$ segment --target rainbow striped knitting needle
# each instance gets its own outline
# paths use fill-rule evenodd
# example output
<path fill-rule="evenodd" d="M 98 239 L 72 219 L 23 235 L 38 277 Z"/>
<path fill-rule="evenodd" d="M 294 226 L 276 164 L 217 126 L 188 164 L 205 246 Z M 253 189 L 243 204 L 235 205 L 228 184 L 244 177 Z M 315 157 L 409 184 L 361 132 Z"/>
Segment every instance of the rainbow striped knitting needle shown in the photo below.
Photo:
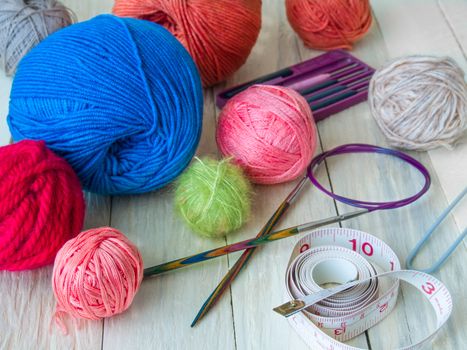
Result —
<path fill-rule="evenodd" d="M 152 267 L 147 268 L 143 271 L 145 277 L 159 274 L 215 258 L 234 252 L 251 248 L 280 239 L 290 237 L 302 232 L 349 219 L 370 212 L 377 210 L 382 210 L 393 209 L 405 206 L 415 201 L 423 195 L 429 189 L 431 182 L 430 176 L 428 171 L 422 164 L 412 157 L 400 151 L 372 145 L 364 144 L 345 144 L 324 152 L 314 157 L 307 169 L 307 176 L 316 188 L 323 192 L 333 199 L 352 206 L 362 209 L 357 211 L 295 226 L 259 237 L 213 249 L 197 254 Z M 378 153 L 397 158 L 410 165 L 421 173 L 425 180 L 424 187 L 417 193 L 409 197 L 395 201 L 381 202 L 371 202 L 348 198 L 337 195 L 327 189 L 318 181 L 314 175 L 314 170 L 329 157 L 350 153 Z M 303 184 L 299 183 L 292 191 L 290 195 L 292 201 L 303 187 Z"/>
<path fill-rule="evenodd" d="M 301 233 L 321 227 L 353 218 L 371 212 L 367 209 L 363 209 L 332 217 L 295 226 L 281 230 L 256 238 L 246 240 L 210 250 L 187 257 L 178 259 L 162 264 L 144 269 L 144 277 L 147 277 L 160 274 L 188 266 L 193 264 L 202 262 L 223 256 L 235 252 L 256 247 L 262 245 L 278 240 L 291 237 Z"/>
<path fill-rule="evenodd" d="M 255 247 L 245 251 L 228 272 L 203 304 L 190 327 L 194 327 L 198 321 L 202 319 L 207 313 L 217 302 L 221 297 L 227 288 L 236 277 L 242 268 L 248 261 L 255 251 Z M 257 238 L 261 237 L 270 233 L 275 225 L 285 213 L 302 188 L 309 180 L 306 174 L 301 181 L 296 186 L 279 206 L 274 213 L 260 231 L 256 237 Z"/>
<path fill-rule="evenodd" d="M 233 281 L 241 270 L 247 263 L 256 249 L 252 248 L 245 251 L 228 272 L 202 305 L 191 325 L 193 327 L 202 319 L 217 302 Z M 270 233 L 275 225 L 286 212 L 290 204 L 307 181 L 306 175 L 297 185 L 290 194 L 281 204 L 264 226 L 258 233 L 257 238 Z M 350 83 L 345 86 L 339 85 L 335 88 L 313 95 L 307 99 L 308 103 L 333 95 L 346 89 L 345 93 L 321 102 L 325 104 L 335 99 L 340 100 L 353 95 L 357 92 L 353 90 L 348 90 L 353 86 L 358 86 L 371 78 L 371 76 L 365 75 L 356 81 Z M 346 71 L 355 66 L 353 64 L 333 73 L 334 74 Z M 350 77 L 360 73 L 360 71 L 347 76 L 343 77 L 343 82 Z"/>

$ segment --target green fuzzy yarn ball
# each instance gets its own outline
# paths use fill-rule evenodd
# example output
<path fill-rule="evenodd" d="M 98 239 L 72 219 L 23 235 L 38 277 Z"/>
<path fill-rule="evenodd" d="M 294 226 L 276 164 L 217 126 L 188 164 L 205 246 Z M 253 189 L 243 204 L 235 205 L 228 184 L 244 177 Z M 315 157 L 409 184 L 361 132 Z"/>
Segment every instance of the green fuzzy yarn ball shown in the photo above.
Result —
<path fill-rule="evenodd" d="M 175 197 L 175 205 L 177 210 L 192 230 L 201 235 L 209 237 L 220 237 L 240 228 L 248 220 L 251 209 L 251 185 L 240 167 L 236 166 L 228 159 L 218 161 L 210 158 L 196 159 L 195 162 L 180 176 L 176 184 Z"/>

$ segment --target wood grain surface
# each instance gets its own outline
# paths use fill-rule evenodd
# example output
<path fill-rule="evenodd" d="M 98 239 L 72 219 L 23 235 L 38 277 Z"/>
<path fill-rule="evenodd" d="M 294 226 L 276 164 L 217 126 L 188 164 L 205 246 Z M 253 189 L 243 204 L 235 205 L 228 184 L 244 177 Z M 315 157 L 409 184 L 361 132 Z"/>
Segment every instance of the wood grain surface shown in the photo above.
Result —
<path fill-rule="evenodd" d="M 54 300 L 50 284 L 51 267 L 20 273 L 0 272 L 0 349 L 283 349 L 308 349 L 284 319 L 272 312 L 272 308 L 285 301 L 284 274 L 291 250 L 298 237 L 274 243 L 259 249 L 217 306 L 194 329 L 189 326 L 199 308 L 239 255 L 235 254 L 145 281 L 130 309 L 122 315 L 99 322 L 70 323 L 70 335 L 64 336 L 53 324 Z M 205 240 L 191 233 L 173 212 L 172 187 L 144 195 L 111 198 L 87 194 L 87 210 L 86 227 L 110 225 L 123 231 L 141 250 L 146 267 L 193 253 L 254 236 L 294 185 L 289 183 L 275 186 L 255 186 L 254 213 L 251 221 L 238 232 L 225 239 Z M 352 53 L 377 69 L 389 59 L 410 54 L 450 55 L 467 71 L 467 6 L 466 0 L 371 0 L 375 21 L 369 34 L 355 46 Z M 379 212 L 346 222 L 343 226 L 362 230 L 380 237 L 393 248 L 403 263 L 410 250 L 442 210 L 467 184 L 467 142 L 452 151 L 439 149 L 428 152 L 410 152 L 430 170 L 433 182 L 429 193 L 413 205 L 393 211 Z M 216 154 L 215 133 L 218 110 L 214 104 L 215 94 L 222 89 L 318 55 L 322 53 L 304 47 L 286 20 L 284 0 L 263 0 L 263 24 L 259 39 L 246 64 L 223 84 L 205 91 L 204 128 L 197 155 Z M 414 192 L 422 183 L 416 172 L 387 157 L 359 156 L 333 157 L 318 173 L 318 179 L 338 193 L 358 198 L 379 199 L 397 198 Z M 421 300 L 414 289 L 403 285 L 396 310 L 380 324 L 349 342 L 353 345 L 374 349 L 394 349 L 421 339 L 434 327 L 434 316 L 427 303 Z M 464 285 L 467 278 L 467 244 L 463 243 L 435 276 L 445 283 L 453 295 L 454 310 L 450 320 L 428 349 L 466 349 L 467 296 Z M 364 142 L 385 146 L 386 142 L 370 114 L 366 102 L 319 122 L 320 150 L 351 142 Z M 309 185 L 278 226 L 285 227 L 345 212 L 352 209 L 328 198 Z M 416 261 L 416 266 L 427 266 L 446 249 L 467 223 L 467 199 L 447 219 Z M 74 10 L 80 21 L 111 10 L 112 0 L 63 0 L 65 4 Z M 11 80 L 0 73 L 0 145 L 7 144 L 10 139 L 6 121 Z"/>

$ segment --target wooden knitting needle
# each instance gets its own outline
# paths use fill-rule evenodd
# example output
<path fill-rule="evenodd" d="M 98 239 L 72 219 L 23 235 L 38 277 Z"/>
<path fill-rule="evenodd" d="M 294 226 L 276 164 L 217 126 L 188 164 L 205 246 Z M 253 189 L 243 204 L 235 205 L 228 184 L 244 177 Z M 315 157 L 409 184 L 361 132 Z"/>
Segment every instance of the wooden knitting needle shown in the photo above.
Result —
<path fill-rule="evenodd" d="M 217 302 L 230 284 L 236 277 L 242 268 L 248 261 L 256 250 L 253 248 L 245 251 L 228 272 L 203 304 L 190 327 L 194 327 L 198 321 L 204 317 L 207 313 Z M 279 206 L 267 222 L 259 232 L 256 237 L 257 238 L 261 237 L 270 233 L 272 229 L 275 225 L 285 213 L 294 199 L 308 181 L 308 177 L 305 175 L 301 181 L 296 186 L 293 190 Z"/>
<path fill-rule="evenodd" d="M 228 272 L 202 305 L 190 327 L 194 327 L 198 321 L 204 317 L 217 302 L 233 281 L 241 270 L 246 264 L 254 253 L 255 249 L 247 249 L 241 256 L 234 265 Z M 281 204 L 265 225 L 260 231 L 256 237 L 258 238 L 263 236 L 269 234 L 274 226 L 285 213 L 293 199 L 307 181 L 306 175 L 297 185 L 295 189 L 292 192 Z M 318 109 L 329 105 L 342 99 L 352 96 L 358 92 L 358 90 L 347 90 L 337 96 L 333 96 L 328 99 L 317 103 Z M 371 77 L 364 77 L 348 85 L 350 86 L 359 86 L 360 84 L 365 83 Z M 319 99 L 323 98 L 338 91 L 334 91 L 323 95 Z M 356 75 L 351 73 L 350 77 L 354 77 Z M 343 80 L 350 78 L 346 76 Z M 347 87 L 343 87 L 344 90 L 349 88 Z M 313 109 L 313 105 L 311 105 L 312 111 Z"/>
<path fill-rule="evenodd" d="M 202 305 L 190 327 L 194 327 L 198 321 L 202 319 L 217 302 L 233 281 L 237 276 L 240 271 L 246 264 L 254 253 L 255 249 L 247 249 L 241 256 L 232 267 Z M 354 72 L 351 70 L 356 67 L 356 63 L 342 68 L 331 73 L 327 73 L 312 77 L 314 84 L 319 83 L 314 87 L 319 86 L 318 90 L 326 86 L 329 86 L 327 81 L 324 85 L 321 83 L 330 77 L 337 76 L 341 76 L 336 80 L 330 80 L 329 83 L 333 84 L 336 82 L 344 83 L 348 80 L 366 71 L 358 70 Z M 284 200 L 258 234 L 256 238 L 269 234 L 274 226 L 284 214 L 288 208 L 291 201 L 300 190 L 306 182 L 306 176 L 292 192 L 293 194 L 292 198 L 288 197 Z M 351 86 L 358 85 L 371 77 L 364 75 L 362 78 L 354 82 L 350 83 L 348 87 L 343 86 L 339 91 L 347 89 Z M 333 94 L 338 91 L 329 91 L 318 98 L 314 99 L 311 96 L 309 103 Z M 308 91 L 317 91 L 310 87 L 311 81 L 306 80 Z M 350 90 L 343 93 L 348 95 L 347 97 L 354 95 L 356 92 Z M 289 85 L 290 88 L 298 89 L 304 85 L 297 86 L 293 85 Z"/>
<path fill-rule="evenodd" d="M 371 78 L 371 74 L 360 79 L 350 83 L 343 85 L 338 85 L 334 87 L 321 91 L 306 97 L 307 102 L 311 103 L 312 102 L 320 100 L 324 98 L 335 94 L 335 93 L 350 89 L 360 88 L 362 84 L 367 85 L 367 83 Z"/>
<path fill-rule="evenodd" d="M 316 229 L 320 227 L 343 221 L 363 215 L 371 212 L 373 210 L 365 209 L 350 212 L 345 214 L 333 216 L 325 219 L 314 221 L 273 232 L 258 238 L 249 239 L 221 247 L 216 248 L 200 253 L 196 254 L 144 269 L 144 277 L 148 277 L 160 274 L 209 260 L 216 258 L 235 252 L 248 249 L 250 250 L 258 246 L 263 245 L 278 240 L 291 237 L 307 231 Z"/>

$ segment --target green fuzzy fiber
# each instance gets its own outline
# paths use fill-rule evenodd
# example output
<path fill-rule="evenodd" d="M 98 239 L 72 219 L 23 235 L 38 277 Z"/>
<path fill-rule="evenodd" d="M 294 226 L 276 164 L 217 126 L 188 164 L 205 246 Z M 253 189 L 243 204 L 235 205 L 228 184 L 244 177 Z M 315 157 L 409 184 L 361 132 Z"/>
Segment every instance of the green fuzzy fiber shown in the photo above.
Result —
<path fill-rule="evenodd" d="M 180 215 L 194 232 L 207 237 L 220 237 L 240 228 L 248 220 L 251 209 L 251 185 L 240 167 L 236 166 L 228 159 L 219 161 L 209 158 L 197 159 L 178 179 L 175 192 L 175 206 Z"/>

